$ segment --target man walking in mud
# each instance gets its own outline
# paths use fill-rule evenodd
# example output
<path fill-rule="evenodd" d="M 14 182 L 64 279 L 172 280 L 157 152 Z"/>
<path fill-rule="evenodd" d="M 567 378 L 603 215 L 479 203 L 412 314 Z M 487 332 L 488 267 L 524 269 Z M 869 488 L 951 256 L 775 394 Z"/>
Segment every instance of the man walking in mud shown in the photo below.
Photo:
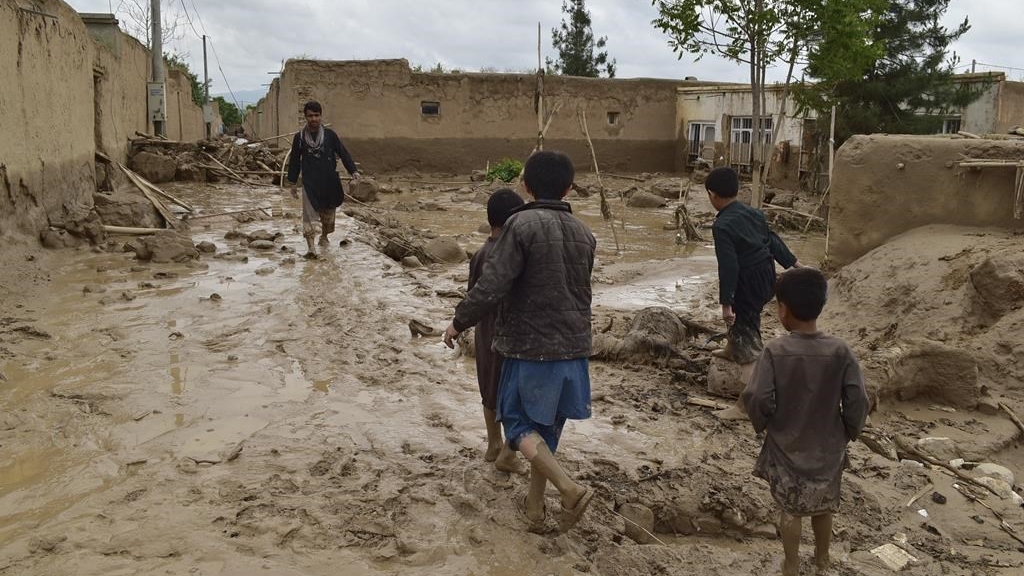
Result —
<path fill-rule="evenodd" d="M 545 488 L 549 480 L 560 493 L 559 528 L 564 533 L 579 521 L 594 496 L 594 489 L 578 483 L 569 477 L 554 457 L 566 419 L 586 419 L 592 415 L 588 359 L 592 346 L 591 311 L 591 278 L 596 240 L 586 226 L 571 213 L 571 206 L 563 200 L 574 180 L 574 166 L 565 154 L 541 150 L 526 161 L 523 177 L 527 192 L 534 199 L 511 214 L 484 265 L 480 278 L 456 309 L 454 319 L 445 332 L 444 341 L 450 348 L 460 332 L 476 324 L 490 312 L 498 310 L 492 349 L 504 357 L 498 394 L 497 419 L 502 423 L 509 446 L 522 452 L 531 465 L 528 494 L 516 500 L 531 532 L 545 530 Z"/>
<path fill-rule="evenodd" d="M 291 185 L 291 195 L 298 198 L 296 183 L 301 172 L 303 181 L 302 202 L 303 235 L 308 249 L 305 258 L 317 258 L 315 242 L 318 220 L 321 227 L 319 242 L 320 246 L 328 245 L 328 235 L 335 230 L 336 210 L 344 201 L 344 193 L 337 169 L 338 157 L 354 180 L 358 180 L 360 175 L 355 163 L 336 132 L 322 125 L 322 105 L 317 101 L 308 101 L 303 110 L 307 125 L 293 137 L 287 179 Z"/>

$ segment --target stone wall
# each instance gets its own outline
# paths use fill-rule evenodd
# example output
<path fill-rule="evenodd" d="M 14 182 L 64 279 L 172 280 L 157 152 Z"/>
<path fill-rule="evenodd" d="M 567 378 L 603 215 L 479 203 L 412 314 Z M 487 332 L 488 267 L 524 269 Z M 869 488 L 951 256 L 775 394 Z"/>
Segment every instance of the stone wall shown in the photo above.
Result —
<path fill-rule="evenodd" d="M 59 0 L 35 0 L 34 10 L 54 16 L 48 17 L 22 10 L 16 0 L 0 0 L 0 128 L 0 237 L 15 233 L 35 234 L 50 224 L 84 216 L 91 206 L 94 187 L 94 117 L 92 41 L 85 26 L 74 10 Z"/>
<path fill-rule="evenodd" d="M 338 62 L 291 60 L 256 110 L 258 138 L 297 130 L 303 124 L 302 105 L 312 98 L 324 104 L 324 118 L 338 131 L 357 161 L 371 171 L 418 169 L 428 171 L 469 171 L 508 157 L 523 158 L 534 148 L 538 131 L 535 103 L 536 76 L 528 74 L 496 74 L 474 73 L 442 74 L 412 72 L 406 60 L 354 61 Z M 644 79 L 601 79 L 549 76 L 544 79 L 545 110 L 558 109 L 547 132 L 545 148 L 567 151 L 581 169 L 592 164 L 577 118 L 577 109 L 585 110 L 589 130 L 601 168 L 609 170 L 672 171 L 677 168 L 680 146 L 676 115 L 676 88 L 686 82 Z"/>
<path fill-rule="evenodd" d="M 939 137 L 870 135 L 851 137 L 837 152 L 833 185 L 831 189 L 828 244 L 827 251 L 830 261 L 840 265 L 847 264 L 902 233 L 921 226 L 937 224 L 1024 229 L 1024 220 L 1013 219 L 1015 172 L 1014 167 L 961 168 L 954 163 L 964 158 L 1021 160 L 1024 156 L 1024 141 L 969 139 Z"/>

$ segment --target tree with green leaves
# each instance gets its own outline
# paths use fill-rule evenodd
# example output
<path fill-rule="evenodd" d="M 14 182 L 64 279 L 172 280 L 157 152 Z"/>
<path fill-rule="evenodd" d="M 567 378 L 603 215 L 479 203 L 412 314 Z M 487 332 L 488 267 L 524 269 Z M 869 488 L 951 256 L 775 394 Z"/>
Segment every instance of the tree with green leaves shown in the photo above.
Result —
<path fill-rule="evenodd" d="M 755 184 L 754 205 L 760 206 L 763 191 L 762 184 L 763 149 L 765 117 L 772 112 L 766 109 L 765 86 L 767 68 L 780 64 L 788 66 L 778 119 L 773 123 L 776 133 L 780 130 L 796 64 L 814 53 L 821 36 L 820 28 L 848 23 L 851 16 L 870 17 L 872 6 L 882 0 L 847 0 L 840 2 L 833 0 L 652 0 L 660 15 L 652 24 L 669 36 L 669 45 L 680 58 L 688 54 L 699 59 L 706 55 L 716 55 L 749 67 L 752 102 L 751 168 Z M 849 45 L 828 53 L 837 59 L 854 57 L 858 45 L 854 37 L 862 32 L 862 26 L 853 26 L 849 32 Z"/>
<path fill-rule="evenodd" d="M 165 65 L 168 70 L 178 70 L 185 74 L 190 82 L 193 102 L 197 105 L 202 106 L 205 101 L 205 94 L 204 85 L 192 71 L 187 63 L 182 57 L 176 54 L 165 53 L 164 57 Z"/>
<path fill-rule="evenodd" d="M 945 116 L 957 113 L 981 94 L 955 81 L 954 72 L 957 60 L 950 50 L 950 45 L 970 29 L 968 18 L 953 28 L 947 28 L 940 23 L 949 5 L 950 0 L 885 0 L 867 34 L 880 53 L 867 63 L 843 61 L 829 57 L 829 47 L 849 41 L 843 28 L 823 28 L 817 55 L 809 60 L 805 73 L 813 83 L 799 93 L 799 97 L 805 105 L 820 112 L 836 104 L 839 109 L 836 123 L 837 143 L 854 134 L 883 133 L 906 133 L 927 134 L 939 131 Z M 853 71 L 849 66 L 860 66 Z"/>
<path fill-rule="evenodd" d="M 233 103 L 228 101 L 222 96 L 212 97 L 212 101 L 217 104 L 220 115 L 224 125 L 227 126 L 240 125 L 243 121 L 243 116 L 241 110 Z"/>
<path fill-rule="evenodd" d="M 584 0 L 563 0 L 562 11 L 565 16 L 561 23 L 561 27 L 552 29 L 552 45 L 558 52 L 558 60 L 546 59 L 547 69 L 553 73 L 571 76 L 597 77 L 604 73 L 610 78 L 615 77 L 616 61 L 609 58 L 607 50 L 603 50 L 607 44 L 607 37 L 594 38 L 590 13 L 586 8 Z"/>

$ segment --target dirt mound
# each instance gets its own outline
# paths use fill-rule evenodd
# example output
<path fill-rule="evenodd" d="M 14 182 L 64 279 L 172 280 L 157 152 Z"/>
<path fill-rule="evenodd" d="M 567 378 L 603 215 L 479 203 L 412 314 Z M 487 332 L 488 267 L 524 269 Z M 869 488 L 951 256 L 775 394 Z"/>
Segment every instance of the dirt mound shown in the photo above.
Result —
<path fill-rule="evenodd" d="M 879 399 L 894 398 L 905 400 L 919 398 L 956 407 L 972 408 L 986 390 L 1001 391 L 1024 388 L 1024 343 L 1019 336 L 1024 326 L 1024 258 L 1020 254 L 1021 239 L 1012 233 L 950 226 L 927 226 L 899 236 L 844 268 L 831 282 L 830 301 L 822 317 L 822 328 L 847 339 L 859 354 L 869 386 Z"/>

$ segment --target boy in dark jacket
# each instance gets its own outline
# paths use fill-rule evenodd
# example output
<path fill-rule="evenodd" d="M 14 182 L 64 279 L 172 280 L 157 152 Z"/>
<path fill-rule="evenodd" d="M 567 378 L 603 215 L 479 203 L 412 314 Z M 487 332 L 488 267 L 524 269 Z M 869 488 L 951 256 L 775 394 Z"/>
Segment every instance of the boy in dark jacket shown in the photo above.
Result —
<path fill-rule="evenodd" d="M 800 263 L 776 234 L 770 230 L 763 213 L 738 201 L 739 176 L 731 167 L 719 167 L 711 171 L 705 182 L 710 202 L 718 212 L 712 230 L 719 271 L 720 299 L 723 319 L 728 327 L 728 343 L 725 349 L 715 352 L 715 356 L 730 359 L 740 364 L 753 363 L 763 347 L 760 331 L 760 321 L 763 308 L 772 299 L 776 276 L 774 263 L 778 262 L 783 268 L 800 267 Z"/>
<path fill-rule="evenodd" d="M 308 249 L 305 258 L 317 258 L 314 240 L 316 236 L 316 221 L 320 222 L 322 228 L 319 244 L 325 247 L 328 243 L 328 235 L 335 230 L 336 208 L 342 204 L 344 194 L 337 168 L 337 158 L 341 159 L 343 164 L 354 180 L 358 180 L 360 176 L 355 163 L 335 131 L 321 125 L 322 106 L 316 101 L 306 102 L 303 110 L 307 124 L 293 139 L 290 155 L 287 179 L 291 185 L 292 197 L 299 197 L 295 185 L 301 172 L 303 179 L 303 233 Z"/>
<path fill-rule="evenodd" d="M 475 352 L 478 385 L 481 394 L 488 446 L 484 457 L 485 461 L 492 462 L 499 471 L 525 474 L 526 472 L 517 460 L 515 452 L 503 441 L 500 425 L 496 418 L 498 394 L 503 357 L 491 349 L 495 330 L 496 314 L 492 312 L 479 321 L 474 332 Z M 492 231 L 484 245 L 474 254 L 470 262 L 468 289 L 472 290 L 481 275 L 484 266 L 505 223 L 514 211 L 524 204 L 522 198 L 508 187 L 493 192 L 487 203 L 487 218 Z"/>
<path fill-rule="evenodd" d="M 531 464 L 529 492 L 519 502 L 532 531 L 542 528 L 545 518 L 545 487 L 549 479 L 561 495 L 559 528 L 565 532 L 579 521 L 594 495 L 594 490 L 571 479 L 554 458 L 565 420 L 590 418 L 591 406 L 588 358 L 591 351 L 591 278 L 596 240 L 584 224 L 572 215 L 570 205 L 563 201 L 573 182 L 575 172 L 570 159 L 559 152 L 539 151 L 529 158 L 524 169 L 524 185 L 533 200 L 514 213 L 508 220 L 473 289 L 457 307 L 453 321 L 446 330 L 444 340 L 449 347 L 461 331 L 478 323 L 486 314 L 498 309 L 493 348 L 505 358 L 502 368 L 497 417 L 512 448 L 521 451 Z"/>
<path fill-rule="evenodd" d="M 777 284 L 778 316 L 790 334 L 769 342 L 756 364 L 752 378 L 740 397 L 756 432 L 766 432 L 764 443 L 753 474 L 769 482 L 773 498 L 781 508 L 780 530 L 785 554 L 783 576 L 796 576 L 799 571 L 799 550 L 802 517 L 811 516 L 815 542 L 815 561 L 818 574 L 826 573 L 830 564 L 829 551 L 833 514 L 839 508 L 842 473 L 847 461 L 847 443 L 856 439 L 865 425 L 869 404 L 857 359 L 845 341 L 819 332 L 816 322 L 827 298 L 827 281 L 819 271 L 807 267 L 783 273 Z"/>

